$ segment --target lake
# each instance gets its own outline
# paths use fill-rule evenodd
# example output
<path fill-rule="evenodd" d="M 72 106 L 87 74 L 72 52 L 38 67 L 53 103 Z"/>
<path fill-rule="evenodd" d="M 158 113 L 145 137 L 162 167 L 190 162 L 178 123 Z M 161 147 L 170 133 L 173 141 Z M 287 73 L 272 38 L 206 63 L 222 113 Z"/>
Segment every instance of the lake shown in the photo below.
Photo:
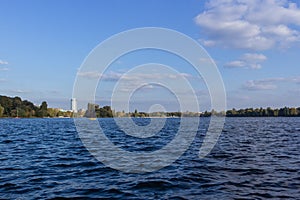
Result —
<path fill-rule="evenodd" d="M 198 157 L 199 149 L 209 122 L 209 118 L 201 118 L 197 134 L 189 149 L 177 160 L 171 165 L 154 172 L 138 174 L 126 173 L 107 167 L 92 156 L 80 139 L 72 119 L 0 119 L 0 199 L 33 199 L 78 198 L 91 199 L 95 198 L 136 199 L 262 199 L 270 198 L 279 199 L 300 199 L 300 118 L 279 118 L 227 118 L 223 131 L 216 145 L 209 155 L 202 159 Z M 155 151 L 161 148 L 173 139 L 181 119 L 166 119 L 166 124 L 160 133 L 147 139 L 135 139 L 119 131 L 113 119 L 97 119 L 108 138 L 122 149 L 133 152 L 138 151 Z M 149 119 L 137 119 L 135 123 L 144 125 L 149 123 Z"/>

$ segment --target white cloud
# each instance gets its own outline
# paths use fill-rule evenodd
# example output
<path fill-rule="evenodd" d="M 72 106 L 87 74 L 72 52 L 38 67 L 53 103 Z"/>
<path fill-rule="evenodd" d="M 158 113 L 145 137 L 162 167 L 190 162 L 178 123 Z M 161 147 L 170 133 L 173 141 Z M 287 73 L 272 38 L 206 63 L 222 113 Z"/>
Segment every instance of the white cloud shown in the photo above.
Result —
<path fill-rule="evenodd" d="M 111 72 L 107 74 L 103 74 L 102 77 L 101 77 L 103 81 L 117 81 L 122 77 L 122 73 L 112 72 Z"/>
<path fill-rule="evenodd" d="M 15 90 L 11 90 L 15 93 L 22 94 L 26 94 L 31 92 L 29 91 L 19 89 Z"/>
<path fill-rule="evenodd" d="M 193 75 L 186 73 L 171 74 L 155 72 L 147 73 L 134 73 L 134 75 L 128 75 L 125 73 L 119 73 L 111 71 L 111 72 L 104 74 L 94 71 L 90 71 L 88 72 L 80 72 L 79 71 L 78 76 L 84 77 L 90 79 L 97 79 L 101 78 L 104 81 L 117 81 L 121 78 L 127 81 L 131 81 L 148 80 L 159 80 L 168 78 L 169 79 L 186 78 L 195 78 Z"/>
<path fill-rule="evenodd" d="M 261 54 L 250 53 L 246 53 L 238 60 L 229 62 L 224 65 L 224 67 L 231 68 L 246 68 L 255 69 L 259 69 L 261 68 L 261 64 L 259 64 L 267 59 L 267 58 L 265 55 Z"/>
<path fill-rule="evenodd" d="M 243 61 L 237 60 L 236 61 L 232 61 L 225 64 L 224 67 L 231 68 L 239 68 L 247 66 L 245 65 L 247 64 Z"/>
<path fill-rule="evenodd" d="M 250 80 L 245 83 L 242 88 L 248 90 L 273 90 L 278 88 L 278 83 L 281 82 L 290 83 L 294 83 L 299 84 L 300 82 L 300 76 L 295 76 L 297 77 L 281 77 L 269 78 L 258 80 Z"/>
<path fill-rule="evenodd" d="M 243 86 L 244 89 L 251 90 L 272 90 L 277 88 L 277 86 L 275 84 L 271 83 L 264 83 L 259 81 L 249 80 L 251 81 L 247 81 Z"/>
<path fill-rule="evenodd" d="M 0 65 L 7 65 L 8 63 L 9 62 L 0 60 Z"/>
<path fill-rule="evenodd" d="M 191 75 L 186 73 L 171 74 L 162 72 L 160 73 L 157 72 L 153 73 L 142 73 L 138 72 L 138 73 L 129 74 L 125 74 L 119 77 L 121 78 L 115 81 L 120 81 L 119 84 L 123 85 L 119 87 L 123 88 L 119 91 L 124 92 L 126 92 L 131 91 L 138 86 L 142 86 L 141 90 L 157 89 L 156 88 L 158 87 L 151 84 L 155 84 L 155 83 L 159 85 L 163 83 L 176 84 L 177 80 L 181 80 L 184 78 L 188 79 L 195 78 Z M 145 83 L 151 83 L 150 85 Z M 106 80 L 108 79 L 103 79 Z"/>
<path fill-rule="evenodd" d="M 261 54 L 255 54 L 247 53 L 243 55 L 242 59 L 247 62 L 261 62 L 266 60 L 267 58 L 265 55 Z"/>
<path fill-rule="evenodd" d="M 89 79 L 97 79 L 101 78 L 102 81 L 116 81 L 120 79 L 122 75 L 122 73 L 111 72 L 106 74 L 102 74 L 96 71 L 89 71 L 85 72 L 78 72 L 77 76 L 83 77 Z"/>
<path fill-rule="evenodd" d="M 97 79 L 101 77 L 101 74 L 97 72 L 91 71 L 87 72 L 78 72 L 77 76 L 78 74 L 78 76 L 90 79 Z"/>
<path fill-rule="evenodd" d="M 18 89 L 2 89 L 4 90 L 0 90 L 2 92 L 14 95 L 17 94 L 28 94 L 32 92 L 30 91 Z"/>
<path fill-rule="evenodd" d="M 280 47 L 288 47 L 295 42 L 300 42 L 300 34 L 299 30 L 300 22 L 300 10 L 297 6 L 297 4 L 286 0 L 270 0 L 266 1 L 258 0 L 210 0 L 206 5 L 206 10 L 198 15 L 195 19 L 195 22 L 201 27 L 203 32 L 207 37 L 202 40 L 204 45 L 210 46 L 214 46 L 218 45 L 231 48 L 237 48 L 257 50 L 266 50 L 275 46 Z"/>

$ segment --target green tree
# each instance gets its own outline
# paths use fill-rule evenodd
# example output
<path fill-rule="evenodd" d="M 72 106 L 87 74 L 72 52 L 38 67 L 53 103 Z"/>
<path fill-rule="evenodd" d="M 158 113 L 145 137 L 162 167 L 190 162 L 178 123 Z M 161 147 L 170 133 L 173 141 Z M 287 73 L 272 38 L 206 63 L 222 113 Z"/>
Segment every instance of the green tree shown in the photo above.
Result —
<path fill-rule="evenodd" d="M 47 102 L 43 101 L 39 108 L 38 112 L 37 113 L 37 117 L 47 117 L 48 115 L 48 107 Z"/>
<path fill-rule="evenodd" d="M 41 110 L 47 110 L 48 107 L 47 102 L 43 101 L 40 107 Z"/>
<path fill-rule="evenodd" d="M 268 116 L 274 116 L 274 110 L 272 108 L 268 107 L 267 106 L 267 110 Z"/>
<path fill-rule="evenodd" d="M 0 103 L 2 106 L 3 108 L 4 106 L 4 111 L 3 115 L 9 117 L 10 117 L 11 110 L 13 109 L 13 103 L 11 98 L 4 96 L 0 96 Z"/>
<path fill-rule="evenodd" d="M 299 113 L 297 113 L 297 109 L 295 108 L 290 108 L 290 111 L 289 112 L 290 116 L 295 116 Z"/>
<path fill-rule="evenodd" d="M 0 106 L 0 117 L 2 117 L 4 112 L 4 107 L 1 106 L 1 103 Z"/>
<path fill-rule="evenodd" d="M 285 107 L 283 109 L 284 116 L 289 116 L 289 108 Z"/>
<path fill-rule="evenodd" d="M 110 106 L 105 106 L 102 108 L 97 108 L 96 111 L 97 117 L 102 118 L 112 118 L 113 116 L 113 112 Z"/>
<path fill-rule="evenodd" d="M 14 97 L 12 101 L 13 101 L 13 108 L 16 108 L 21 107 L 22 103 L 22 101 L 20 97 Z"/>
<path fill-rule="evenodd" d="M 274 113 L 273 111 L 274 115 L 272 116 L 277 117 L 278 117 L 279 114 L 279 110 L 278 109 L 274 109 Z"/>
<path fill-rule="evenodd" d="M 59 111 L 58 109 L 50 108 L 47 109 L 48 115 L 50 117 L 57 117 L 57 115 Z"/>

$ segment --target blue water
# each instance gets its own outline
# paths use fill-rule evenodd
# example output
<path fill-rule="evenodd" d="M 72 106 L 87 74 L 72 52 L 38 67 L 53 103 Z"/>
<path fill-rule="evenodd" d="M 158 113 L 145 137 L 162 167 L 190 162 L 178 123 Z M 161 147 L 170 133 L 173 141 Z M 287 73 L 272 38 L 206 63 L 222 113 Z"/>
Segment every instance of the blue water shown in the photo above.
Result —
<path fill-rule="evenodd" d="M 198 134 L 188 150 L 173 164 L 156 172 L 140 174 L 128 174 L 107 167 L 95 159 L 83 145 L 79 137 L 72 119 L 0 119 L 0 199 L 54 199 L 58 198 L 99 199 L 107 198 L 124 199 L 261 199 L 273 198 L 278 199 L 300 199 L 300 118 L 227 118 L 224 130 L 212 152 L 203 159 L 198 158 L 199 149 L 210 118 L 203 118 L 199 127 Z M 168 119 L 166 124 L 159 134 L 147 139 L 136 139 L 121 132 L 112 119 L 98 119 L 106 135 L 115 144 L 128 151 L 154 151 L 161 148 L 174 138 L 180 119 Z M 148 124 L 148 119 L 140 119 L 136 123 L 142 125 Z"/>

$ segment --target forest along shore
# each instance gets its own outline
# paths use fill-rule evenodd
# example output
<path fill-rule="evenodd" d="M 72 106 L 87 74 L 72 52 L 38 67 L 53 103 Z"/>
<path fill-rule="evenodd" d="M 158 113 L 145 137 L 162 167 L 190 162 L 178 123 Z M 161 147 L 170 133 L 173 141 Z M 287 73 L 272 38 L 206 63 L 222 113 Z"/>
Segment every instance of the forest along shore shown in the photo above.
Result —
<path fill-rule="evenodd" d="M 82 110 L 80 112 L 74 113 L 69 110 L 65 110 L 57 108 L 48 108 L 48 105 L 46 101 L 44 101 L 38 106 L 27 100 L 22 100 L 19 96 L 14 97 L 0 96 L 0 118 L 13 118 L 17 117 L 24 118 L 41 118 L 48 117 L 52 118 L 59 117 L 76 117 L 101 118 L 124 117 L 136 117 L 140 118 L 149 117 L 200 117 L 220 116 L 233 117 L 300 117 L 300 107 L 293 107 L 273 108 L 269 107 L 265 108 L 254 108 L 236 109 L 234 108 L 226 111 L 216 111 L 214 110 L 202 112 L 189 112 L 191 111 L 181 112 L 177 111 L 173 112 L 155 112 L 149 113 L 136 111 L 138 110 L 136 108 L 134 112 L 117 111 L 113 110 L 110 106 L 106 106 L 100 107 L 100 105 L 88 103 L 86 111 Z"/>

